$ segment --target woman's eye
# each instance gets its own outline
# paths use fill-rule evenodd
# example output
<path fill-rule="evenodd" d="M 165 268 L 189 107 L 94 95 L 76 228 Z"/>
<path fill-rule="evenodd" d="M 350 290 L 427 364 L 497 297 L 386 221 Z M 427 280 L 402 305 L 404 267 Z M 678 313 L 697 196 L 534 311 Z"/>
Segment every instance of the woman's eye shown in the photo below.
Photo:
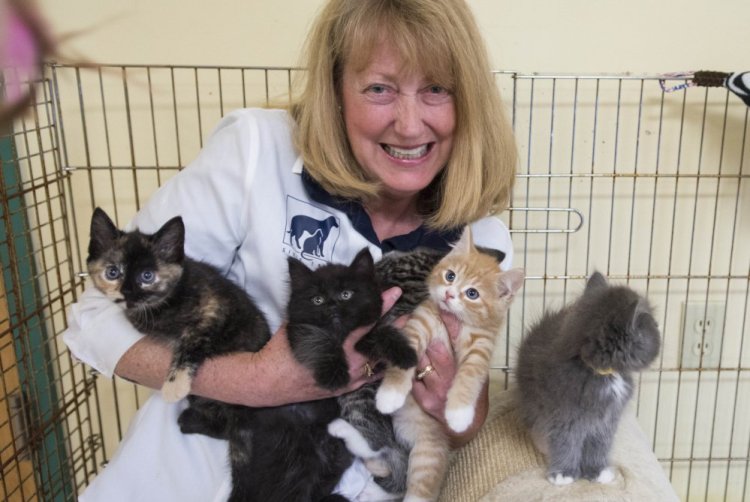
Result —
<path fill-rule="evenodd" d="M 468 298 L 472 300 L 478 299 L 480 295 L 478 291 L 474 288 L 468 288 L 465 293 Z"/>
<path fill-rule="evenodd" d="M 394 101 L 397 96 L 397 92 L 392 88 L 383 84 L 371 84 L 365 88 L 364 93 L 367 99 L 377 104 L 388 104 Z"/>
<path fill-rule="evenodd" d="M 345 290 L 340 293 L 340 298 L 343 300 L 348 300 L 353 296 L 353 292 L 349 290 Z"/>
<path fill-rule="evenodd" d="M 156 275 L 153 271 L 149 270 L 146 270 L 140 273 L 140 282 L 144 284 L 151 284 L 155 281 L 156 277 Z"/>
<path fill-rule="evenodd" d="M 451 92 L 446 88 L 436 84 L 427 86 L 422 90 L 423 101 L 430 105 L 439 105 L 450 102 L 453 97 Z"/>
<path fill-rule="evenodd" d="M 387 89 L 384 85 L 376 84 L 372 85 L 367 88 L 367 91 L 375 94 L 381 94 L 385 93 Z"/>
<path fill-rule="evenodd" d="M 323 297 L 324 296 L 317 295 L 319 296 L 314 296 L 312 299 L 312 303 L 317 306 L 321 305 L 326 302 L 325 301 Z"/>
<path fill-rule="evenodd" d="M 114 265 L 109 265 L 105 270 L 105 278 L 108 280 L 113 281 L 119 278 L 121 274 L 120 275 L 120 271 L 118 267 Z"/>
<path fill-rule="evenodd" d="M 445 274 L 445 278 L 448 282 L 452 282 L 455 280 L 456 276 L 455 272 L 451 271 L 453 270 L 447 270 Z"/>

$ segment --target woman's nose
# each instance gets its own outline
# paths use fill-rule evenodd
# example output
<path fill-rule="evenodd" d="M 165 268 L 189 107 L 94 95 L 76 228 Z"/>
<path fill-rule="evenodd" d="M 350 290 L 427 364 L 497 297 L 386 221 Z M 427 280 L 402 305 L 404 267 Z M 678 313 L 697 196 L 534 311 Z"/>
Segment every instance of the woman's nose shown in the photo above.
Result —
<path fill-rule="evenodd" d="M 395 129 L 396 133 L 403 137 L 408 138 L 417 137 L 421 135 L 424 127 L 422 112 L 422 105 L 419 101 L 419 95 L 405 95 L 401 94 L 398 98 L 395 110 Z"/>

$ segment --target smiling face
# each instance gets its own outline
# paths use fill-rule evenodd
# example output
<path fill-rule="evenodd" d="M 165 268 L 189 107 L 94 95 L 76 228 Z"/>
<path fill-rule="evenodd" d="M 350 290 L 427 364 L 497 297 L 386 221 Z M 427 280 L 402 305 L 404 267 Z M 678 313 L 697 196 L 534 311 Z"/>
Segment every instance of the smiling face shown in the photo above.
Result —
<path fill-rule="evenodd" d="M 390 199 L 415 201 L 419 192 L 428 186 L 449 160 L 452 150 L 456 118 L 453 96 L 450 91 L 431 81 L 419 70 L 405 71 L 397 52 L 388 44 L 381 44 L 374 51 L 368 65 L 362 71 L 345 64 L 341 84 L 341 97 L 346 131 L 355 159 L 370 176 L 383 184 L 382 196 Z"/>

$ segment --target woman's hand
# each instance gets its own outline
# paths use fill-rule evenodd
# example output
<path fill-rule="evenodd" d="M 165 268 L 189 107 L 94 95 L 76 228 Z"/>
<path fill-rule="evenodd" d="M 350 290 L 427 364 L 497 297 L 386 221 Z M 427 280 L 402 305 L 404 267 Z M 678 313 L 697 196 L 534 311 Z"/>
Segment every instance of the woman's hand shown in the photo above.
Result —
<path fill-rule="evenodd" d="M 427 348 L 425 353 L 420 360 L 417 367 L 417 374 L 427 371 L 422 378 L 415 378 L 412 390 L 413 396 L 422 409 L 448 428 L 445 422 L 445 407 L 448 393 L 456 373 L 456 367 L 453 354 L 441 341 L 433 341 Z M 424 370 L 431 367 L 433 371 Z"/>
<path fill-rule="evenodd" d="M 440 341 L 433 341 L 427 348 L 417 367 L 417 376 L 427 368 L 433 368 L 425 372 L 421 378 L 416 378 L 412 390 L 412 394 L 422 409 L 442 424 L 445 432 L 450 439 L 452 448 L 457 448 L 469 442 L 477 433 L 486 419 L 488 408 L 488 383 L 486 383 L 477 403 L 474 422 L 467 430 L 459 434 L 451 430 L 446 423 L 445 414 L 447 395 L 457 371 L 454 354 L 455 350 L 454 344 L 460 332 L 461 323 L 454 315 L 441 311 L 441 318 L 446 326 L 451 344 L 450 350 Z"/>
<path fill-rule="evenodd" d="M 456 373 L 456 368 L 453 343 L 460 333 L 461 323 L 454 315 L 441 310 L 441 318 L 447 329 L 451 343 L 451 348 L 446 347 L 441 341 L 434 341 L 428 346 L 417 367 L 417 375 L 427 368 L 432 368 L 432 372 L 428 370 L 421 379 L 415 379 L 412 393 L 416 401 L 425 411 L 447 427 L 445 420 L 445 407 L 448 391 L 451 386 Z"/>
<path fill-rule="evenodd" d="M 280 404 L 313 400 L 331 397 L 353 391 L 366 383 L 374 381 L 383 376 L 372 372 L 378 361 L 368 361 L 366 357 L 354 349 L 356 342 L 371 330 L 372 326 L 358 327 L 348 336 L 344 343 L 344 349 L 349 367 L 350 381 L 348 385 L 332 392 L 319 387 L 316 383 L 310 370 L 298 362 L 291 351 L 285 326 L 282 326 L 257 355 L 257 363 L 271 379 L 266 386 L 268 398 Z M 402 294 L 400 288 L 391 288 L 383 293 L 383 313 L 389 310 Z"/>
<path fill-rule="evenodd" d="M 374 370 L 380 361 L 372 361 L 354 348 L 357 342 L 372 329 L 372 325 L 366 327 L 357 329 L 350 334 L 345 341 L 343 346 L 349 366 L 349 370 L 350 382 L 348 386 L 336 392 L 337 396 L 355 390 L 365 384 L 382 378 L 382 372 L 374 374 Z M 400 297 L 402 293 L 401 289 L 397 287 L 392 287 L 382 293 L 383 304 L 381 314 L 382 315 L 389 311 Z"/>

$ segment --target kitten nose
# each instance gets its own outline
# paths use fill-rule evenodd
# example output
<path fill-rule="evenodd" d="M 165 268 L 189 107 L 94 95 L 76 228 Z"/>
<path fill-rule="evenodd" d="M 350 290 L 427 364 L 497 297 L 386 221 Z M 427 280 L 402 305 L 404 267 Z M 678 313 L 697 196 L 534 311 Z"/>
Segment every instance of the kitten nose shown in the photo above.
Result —
<path fill-rule="evenodd" d="M 446 290 L 445 295 L 445 299 L 447 300 L 452 299 L 455 297 L 453 293 L 449 290 Z"/>

